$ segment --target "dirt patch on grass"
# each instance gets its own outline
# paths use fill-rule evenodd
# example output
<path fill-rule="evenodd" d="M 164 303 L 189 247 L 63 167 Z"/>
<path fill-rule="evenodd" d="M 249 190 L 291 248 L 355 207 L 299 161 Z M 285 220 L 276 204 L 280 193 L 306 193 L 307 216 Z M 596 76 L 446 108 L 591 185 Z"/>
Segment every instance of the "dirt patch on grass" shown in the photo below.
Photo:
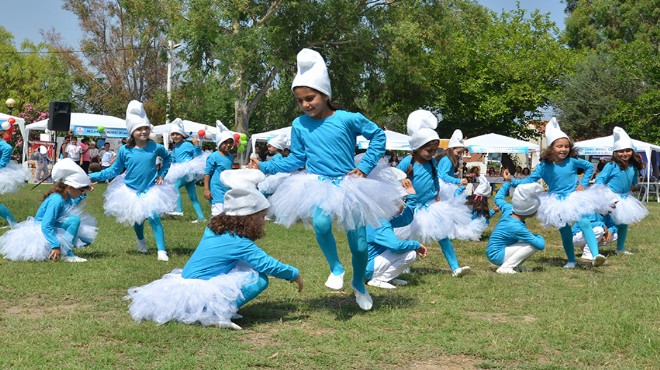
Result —
<path fill-rule="evenodd" d="M 517 316 L 500 313 L 472 312 L 466 312 L 466 315 L 470 317 L 487 321 L 493 323 L 502 323 L 525 322 L 533 322 L 537 320 L 535 316 L 527 315 Z"/>
<path fill-rule="evenodd" d="M 256 332 L 251 330 L 243 332 L 247 335 L 242 336 L 242 341 L 247 344 L 255 348 L 265 348 L 273 346 L 276 341 L 274 340 L 274 336 L 277 332 L 277 330 L 271 327 L 264 331 Z"/>
<path fill-rule="evenodd" d="M 20 299 L 20 301 L 14 301 L 0 300 L 0 307 L 2 307 L 1 315 L 7 317 L 33 319 L 39 319 L 47 316 L 52 317 L 63 317 L 68 315 L 87 306 L 83 305 L 79 302 L 73 299 L 65 299 L 59 302 L 52 302 L 47 297 L 33 296 L 29 296 Z"/>
<path fill-rule="evenodd" d="M 468 356 L 460 355 L 439 355 L 432 359 L 427 359 L 423 361 L 413 361 L 407 369 L 426 370 L 434 370 L 438 369 L 447 370 L 452 370 L 476 368 L 476 365 L 480 360 Z"/>

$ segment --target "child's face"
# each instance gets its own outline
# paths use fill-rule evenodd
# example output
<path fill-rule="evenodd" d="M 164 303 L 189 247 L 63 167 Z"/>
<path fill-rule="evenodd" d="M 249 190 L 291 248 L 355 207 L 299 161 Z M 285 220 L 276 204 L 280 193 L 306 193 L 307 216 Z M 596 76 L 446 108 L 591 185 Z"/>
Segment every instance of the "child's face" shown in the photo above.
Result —
<path fill-rule="evenodd" d="M 318 119 L 326 118 L 329 116 L 328 97 L 317 91 L 308 87 L 298 87 L 294 89 L 294 94 L 299 108 L 307 115 L 313 118 Z"/>
<path fill-rule="evenodd" d="M 561 138 L 554 141 L 551 146 L 553 155 L 557 158 L 557 159 L 562 160 L 566 159 L 570 151 L 569 140 L 566 138 Z"/>
<path fill-rule="evenodd" d="M 226 140 L 219 145 L 218 149 L 222 154 L 226 155 L 230 150 L 233 145 L 234 142 L 233 139 L 230 139 Z"/>
<path fill-rule="evenodd" d="M 175 144 L 178 144 L 183 141 L 184 137 L 179 133 L 173 132 L 175 133 L 171 133 L 171 138 Z"/>
<path fill-rule="evenodd" d="M 150 127 L 146 126 L 144 126 L 138 128 L 134 130 L 132 134 L 132 138 L 137 142 L 146 142 L 149 138 L 150 131 Z"/>
<path fill-rule="evenodd" d="M 618 158 L 625 163 L 627 163 L 629 161 L 633 154 L 633 150 L 631 149 L 624 149 L 622 150 L 616 151 L 614 152 L 617 158 Z"/>
<path fill-rule="evenodd" d="M 454 154 L 456 157 L 460 157 L 463 153 L 465 149 L 461 147 L 458 147 L 453 149 Z"/>
<path fill-rule="evenodd" d="M 419 156 L 420 157 L 426 161 L 427 161 L 431 160 L 434 156 L 439 143 L 439 141 L 435 140 L 433 140 L 421 147 L 417 152 Z"/>
<path fill-rule="evenodd" d="M 267 150 L 269 154 L 273 155 L 277 154 L 277 148 L 269 144 L 268 146 L 267 144 Z"/>

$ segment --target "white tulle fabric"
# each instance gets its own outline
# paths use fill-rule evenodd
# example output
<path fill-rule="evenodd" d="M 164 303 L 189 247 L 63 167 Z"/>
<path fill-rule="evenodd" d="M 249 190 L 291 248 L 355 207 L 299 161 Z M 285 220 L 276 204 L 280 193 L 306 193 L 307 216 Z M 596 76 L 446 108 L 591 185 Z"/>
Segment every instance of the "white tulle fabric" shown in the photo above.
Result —
<path fill-rule="evenodd" d="M 6 166 L 0 169 L 0 194 L 14 193 L 18 191 L 19 187 L 23 185 L 27 180 L 28 182 L 29 175 L 26 169 L 15 163 L 11 162 Z"/>
<path fill-rule="evenodd" d="M 243 296 L 240 288 L 256 281 L 258 277 L 258 273 L 245 264 L 239 264 L 227 274 L 219 275 L 208 280 L 196 279 L 184 279 L 181 275 L 182 269 L 175 269 L 161 278 L 143 286 L 130 288 L 124 299 L 132 300 L 128 310 L 135 321 L 150 320 L 159 324 L 163 324 L 170 321 L 176 321 L 187 324 L 200 323 L 205 326 L 231 322 L 231 318 L 237 311 L 236 301 Z"/>
<path fill-rule="evenodd" d="M 30 217 L 26 220 L 17 224 L 0 238 L 0 252 L 6 259 L 14 261 L 47 261 L 52 250 L 50 244 L 44 236 L 41 230 L 41 222 Z M 73 214 L 78 215 L 81 221 L 75 246 L 72 242 L 71 236 L 67 234 L 63 228 L 56 229 L 56 235 L 61 244 L 60 248 L 62 255 L 66 255 L 74 248 L 82 248 L 92 243 L 95 239 L 98 233 L 98 229 L 96 226 L 96 219 L 92 216 L 84 212 L 82 205 L 70 207 L 58 221 L 61 223 L 68 217 Z"/>
<path fill-rule="evenodd" d="M 267 176 L 266 179 L 258 184 L 257 187 L 260 192 L 266 196 L 269 196 L 275 193 L 279 187 L 292 173 L 278 173 L 271 175 Z M 306 171 L 303 172 L 307 173 Z"/>
<path fill-rule="evenodd" d="M 152 217 L 154 213 L 160 216 L 174 210 L 177 203 L 178 193 L 171 184 L 166 183 L 162 185 L 154 185 L 145 192 L 139 192 L 126 186 L 123 174 L 115 178 L 108 187 L 104 195 L 105 199 L 104 203 L 105 215 L 110 216 L 116 216 L 117 222 L 129 225 L 138 224 L 143 222 L 148 218 Z"/>
<path fill-rule="evenodd" d="M 347 230 L 352 230 L 360 226 L 370 225 L 375 227 L 379 227 L 381 219 L 389 219 L 398 213 L 400 206 L 404 204 L 398 188 L 389 183 L 374 180 L 355 176 L 347 176 L 340 179 L 334 179 L 308 173 L 297 173 L 290 176 L 280 184 L 276 191 L 269 199 L 271 205 L 268 215 L 280 224 L 289 227 L 298 220 L 302 220 L 306 225 L 312 225 L 313 214 L 317 208 L 322 209 L 325 214 L 330 215 Z"/>
<path fill-rule="evenodd" d="M 611 214 L 612 218 L 617 225 L 626 224 L 626 225 L 636 223 L 642 221 L 649 213 L 645 206 L 637 199 L 636 199 L 632 193 L 624 194 L 619 194 L 613 193 L 621 199 L 616 205 L 615 209 Z"/>
<path fill-rule="evenodd" d="M 606 194 L 609 189 L 602 185 L 593 185 L 582 191 L 574 191 L 564 198 L 547 192 L 539 194 L 541 202 L 540 206 L 538 210 L 537 217 L 544 227 L 554 227 L 558 229 L 576 222 L 583 216 L 595 213 L 606 214 L 612 211 L 611 205 Z"/>
<path fill-rule="evenodd" d="M 167 182 L 172 184 L 184 177 L 186 182 L 197 181 L 203 180 L 205 169 L 207 159 L 211 153 L 207 151 L 202 154 L 202 155 L 195 157 L 189 161 L 184 163 L 172 163 L 164 180 Z"/>

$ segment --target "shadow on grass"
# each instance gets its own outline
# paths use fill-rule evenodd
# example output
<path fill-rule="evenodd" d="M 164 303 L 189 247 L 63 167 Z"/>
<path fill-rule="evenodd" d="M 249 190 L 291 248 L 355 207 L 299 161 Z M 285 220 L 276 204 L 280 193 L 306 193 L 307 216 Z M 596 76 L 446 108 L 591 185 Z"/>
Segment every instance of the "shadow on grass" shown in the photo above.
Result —
<path fill-rule="evenodd" d="M 76 249 L 75 251 L 76 255 L 82 258 L 91 259 L 100 259 L 114 257 L 118 256 L 114 253 L 105 252 L 99 251 L 92 251 Z"/>
<path fill-rule="evenodd" d="M 190 247 L 186 246 L 186 247 L 181 246 L 179 247 L 174 247 L 170 248 L 170 247 L 167 248 L 168 254 L 173 255 L 190 256 L 195 251 L 196 247 L 197 246 Z"/>
<path fill-rule="evenodd" d="M 540 264 L 555 267 L 563 268 L 567 260 L 563 258 L 559 257 L 542 257 L 535 261 Z M 601 273 L 603 272 L 600 267 L 593 267 L 590 261 L 578 259 L 576 266 L 574 269 L 579 270 L 588 270 L 592 271 L 596 273 Z"/>

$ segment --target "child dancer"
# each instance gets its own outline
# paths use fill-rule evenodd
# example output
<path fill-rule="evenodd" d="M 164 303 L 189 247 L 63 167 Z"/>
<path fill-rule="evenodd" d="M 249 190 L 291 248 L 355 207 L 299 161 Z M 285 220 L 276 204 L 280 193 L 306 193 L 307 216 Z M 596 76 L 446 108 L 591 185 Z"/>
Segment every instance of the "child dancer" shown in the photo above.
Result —
<path fill-rule="evenodd" d="M 594 186 L 584 191 L 588 184 L 594 170 L 593 165 L 588 161 L 576 158 L 576 151 L 568 137 L 560 128 L 555 117 L 546 125 L 545 134 L 549 147 L 541 154 L 541 161 L 534 171 L 529 177 L 522 179 L 513 179 L 506 169 L 503 176 L 506 181 L 512 181 L 513 186 L 535 182 L 542 178 L 548 186 L 548 192 L 540 195 L 541 205 L 538 211 L 538 217 L 544 226 L 551 225 L 559 229 L 564 249 L 568 259 L 565 268 L 574 268 L 576 264 L 571 226 L 575 221 L 581 229 L 594 258 L 592 266 L 600 266 L 606 261 L 605 257 L 598 253 L 598 245 L 587 216 L 593 213 L 606 213 L 611 211 L 611 205 L 604 196 L 603 187 Z M 578 169 L 584 169 L 584 174 L 578 185 Z"/>
<path fill-rule="evenodd" d="M 608 245 L 618 239 L 617 231 L 617 227 L 610 215 L 602 215 L 595 213 L 589 216 L 589 221 L 599 246 L 603 246 Z M 582 232 L 578 225 L 576 224 L 572 227 L 573 235 L 573 245 L 578 248 L 583 248 L 581 258 L 587 260 L 593 260 L 593 257 Z"/>
<path fill-rule="evenodd" d="M 28 179 L 26 171 L 19 165 L 11 162 L 11 157 L 13 150 L 12 146 L 3 139 L 5 132 L 5 130 L 0 127 L 0 194 L 14 193 L 17 192 L 19 187 L 25 183 Z M 15 225 L 16 221 L 14 217 L 6 206 L 0 204 L 0 217 L 6 221 L 9 226 Z M 8 122 L 3 122 L 4 126 L 12 124 Z"/>
<path fill-rule="evenodd" d="M 92 181 L 98 182 L 114 177 L 105 194 L 104 206 L 106 215 L 112 215 L 116 217 L 118 222 L 133 226 L 137 239 L 137 250 L 141 253 L 148 253 L 146 242 L 144 238 L 144 221 L 148 220 L 152 228 L 158 250 L 157 257 L 158 261 L 168 261 L 162 224 L 159 216 L 173 210 L 176 205 L 177 192 L 170 184 L 164 184 L 163 179 L 170 167 L 170 154 L 163 146 L 152 141 L 149 137 L 151 127 L 142 103 L 134 100 L 127 107 L 126 120 L 129 137 L 127 144 L 120 147 L 116 159 L 112 166 L 100 172 L 89 174 Z M 163 164 L 159 171 L 156 167 L 156 158 L 161 156 Z M 119 175 L 125 170 L 125 175 Z"/>
<path fill-rule="evenodd" d="M 489 209 L 488 200 L 492 192 L 492 188 L 486 177 L 481 175 L 477 178 L 478 184 L 475 189 L 473 194 L 466 197 L 466 204 L 472 211 L 472 220 L 481 219 L 485 220 L 486 224 L 489 224 L 491 217 L 496 213 L 498 209 Z"/>
<path fill-rule="evenodd" d="M 230 320 L 242 317 L 235 312 L 267 288 L 269 275 L 297 283 L 301 292 L 304 287 L 297 268 L 281 263 L 258 247 L 254 242 L 264 235 L 264 217 L 269 204 L 265 197 L 256 190 L 256 183 L 263 180 L 264 175 L 256 170 L 241 169 L 233 171 L 226 171 L 221 174 L 222 183 L 231 188 L 225 193 L 224 213 L 213 217 L 194 253 L 183 269 L 176 269 L 157 280 L 144 286 L 130 288 L 125 298 L 133 300 L 128 310 L 136 321 L 152 320 L 160 324 L 170 321 L 176 321 L 188 324 L 199 322 L 204 326 L 213 325 L 225 328 L 242 329 Z"/>
<path fill-rule="evenodd" d="M 234 140 L 233 133 L 227 129 L 219 120 L 216 124 L 218 131 L 216 136 L 217 150 L 207 157 L 204 175 L 204 195 L 205 199 L 209 200 L 211 204 L 211 212 L 212 216 L 220 215 L 224 209 L 224 195 L 228 189 L 220 180 L 220 175 L 223 171 L 232 169 L 234 159 L 230 151 L 234 144 Z"/>
<path fill-rule="evenodd" d="M 333 218 L 336 217 L 346 230 L 352 256 L 353 274 L 352 285 L 358 305 L 364 310 L 371 310 L 373 303 L 364 283 L 368 258 L 365 225 L 379 226 L 381 219 L 388 219 L 397 213 L 402 202 L 398 188 L 390 184 L 364 178 L 369 174 L 385 151 L 385 135 L 383 130 L 360 114 L 337 110 L 331 102 L 331 87 L 325 62 L 319 53 L 309 49 L 303 49 L 297 56 L 298 72 L 291 86 L 299 107 L 305 113 L 292 122 L 291 154 L 280 160 L 259 163 L 258 159 L 251 157 L 251 167 L 260 169 L 265 173 L 289 172 L 306 165 L 307 172 L 290 175 L 271 197 L 271 213 L 278 222 L 288 227 L 298 219 L 313 224 L 317 240 L 328 262 L 331 272 L 325 284 L 329 289 L 338 290 L 343 288 L 344 269 L 338 258 L 336 244 L 332 231 Z M 354 165 L 354 152 L 358 135 L 364 135 L 370 142 L 367 152 L 358 165 Z"/>
<path fill-rule="evenodd" d="M 191 222 L 195 223 L 206 221 L 203 214 L 202 209 L 197 197 L 196 188 L 196 182 L 203 178 L 206 162 L 208 155 L 203 155 L 198 138 L 193 138 L 191 143 L 185 140 L 188 136 L 184 129 L 182 120 L 177 117 L 170 125 L 170 135 L 173 142 L 172 155 L 172 163 L 164 181 L 173 184 L 175 189 L 180 190 L 184 186 L 195 211 L 197 215 L 197 219 Z M 179 216 L 183 216 L 182 202 L 182 198 L 179 190 L 177 200 L 177 206 L 171 215 Z"/>
<path fill-rule="evenodd" d="M 367 284 L 371 286 L 387 289 L 395 289 L 397 285 L 406 285 L 407 281 L 396 278 L 415 261 L 417 255 L 424 257 L 427 255 L 427 247 L 414 240 L 407 241 L 398 239 L 392 228 L 405 226 L 412 222 L 416 205 L 416 196 L 414 187 L 410 186 L 406 189 L 408 194 L 405 207 L 402 207 L 402 213 L 388 221 L 382 221 L 380 228 L 374 228 L 370 226 L 366 228 L 369 257 L 367 268 L 366 278 L 370 279 Z M 402 174 L 401 179 L 405 179 L 405 173 L 398 171 Z"/>
<path fill-rule="evenodd" d="M 412 183 L 417 195 L 417 206 L 414 219 L 410 225 L 397 229 L 396 233 L 399 238 L 407 240 L 415 239 L 423 243 L 438 240 L 444 255 L 454 276 L 459 277 L 471 272 L 469 266 L 460 267 L 452 244 L 449 238 L 459 236 L 468 236 L 472 239 L 478 239 L 483 230 L 468 231 L 466 225 L 471 225 L 471 213 L 462 201 L 454 195 L 454 191 L 445 199 L 441 199 L 437 170 L 437 165 L 434 158 L 439 142 L 439 137 L 435 130 L 437 126 L 438 121 L 434 114 L 425 110 L 417 110 L 409 115 L 407 122 L 407 131 L 411 137 L 410 142 L 412 153 L 401 160 L 397 168 L 405 172 Z"/>
<path fill-rule="evenodd" d="M 268 161 L 273 160 L 277 160 L 283 158 L 282 154 L 281 154 L 283 150 L 286 146 L 288 138 L 286 135 L 282 134 L 283 135 L 277 135 L 269 139 L 267 143 L 267 147 L 268 155 L 266 160 Z"/>
<path fill-rule="evenodd" d="M 613 131 L 613 137 L 614 141 L 612 158 L 611 162 L 607 163 L 599 175 L 596 180 L 596 184 L 606 185 L 620 199 L 611 215 L 617 226 L 617 231 L 618 237 L 616 251 L 617 254 L 631 255 L 633 254 L 625 249 L 625 244 L 629 224 L 638 222 L 645 218 L 648 213 L 647 209 L 630 193 L 632 186 L 638 183 L 639 172 L 644 166 L 640 155 L 634 152 L 634 146 L 628 134 L 621 128 L 615 127 Z"/>
<path fill-rule="evenodd" d="M 504 183 L 495 197 L 495 202 L 503 214 L 489 238 L 486 254 L 490 262 L 498 266 L 497 273 L 504 274 L 513 274 L 521 270 L 520 266 L 531 256 L 545 248 L 545 242 L 543 236 L 530 233 L 525 224 L 525 220 L 535 215 L 541 203 L 538 194 L 543 191 L 543 187 L 537 183 L 526 184 L 516 187 L 512 199 L 512 205 L 505 200 L 511 186 L 511 183 Z"/>
<path fill-rule="evenodd" d="M 52 173 L 52 179 L 57 182 L 44 196 L 43 201 L 34 217 L 18 224 L 0 238 L 0 251 L 7 259 L 15 261 L 44 261 L 49 259 L 54 261 L 61 260 L 65 262 L 84 262 L 87 260 L 76 256 L 73 252 L 74 247 L 83 247 L 92 243 L 97 234 L 96 221 L 93 217 L 82 212 L 82 207 L 77 204 L 85 198 L 85 194 L 90 188 L 90 180 L 86 173 L 73 160 L 66 158 L 55 164 Z"/>

